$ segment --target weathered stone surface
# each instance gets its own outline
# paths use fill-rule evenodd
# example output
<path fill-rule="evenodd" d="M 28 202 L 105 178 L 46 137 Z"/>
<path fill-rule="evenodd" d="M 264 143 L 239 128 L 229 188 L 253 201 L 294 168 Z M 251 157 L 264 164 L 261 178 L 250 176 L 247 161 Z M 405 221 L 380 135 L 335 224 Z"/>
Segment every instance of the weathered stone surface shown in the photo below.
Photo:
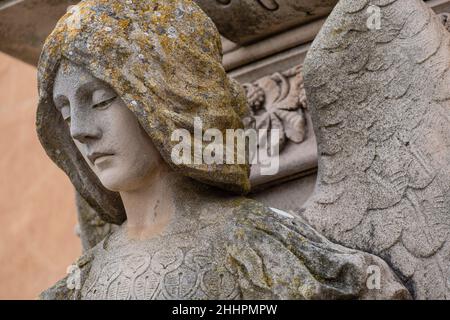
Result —
<path fill-rule="evenodd" d="M 0 300 L 11 299 L 35 299 L 42 289 L 48 287 L 65 274 L 66 267 L 80 254 L 80 243 L 73 231 L 76 220 L 76 211 L 73 204 L 73 188 L 65 175 L 57 169 L 53 163 L 49 162 L 37 139 L 34 126 L 37 95 L 36 88 L 36 69 L 0 52 L 0 127 L 2 131 L 0 138 L 0 145 L 4 147 L 0 162 L 0 227 L 0 260 L 2 264 L 0 271 Z"/>
<path fill-rule="evenodd" d="M 284 72 L 277 72 L 270 76 L 265 77 L 254 83 L 248 83 L 243 85 L 246 91 L 248 101 L 253 115 L 256 120 L 255 128 L 260 129 L 271 130 L 276 129 L 280 131 L 279 139 L 274 143 L 278 145 L 279 150 L 282 151 L 288 142 L 299 143 L 303 142 L 306 137 L 306 122 L 305 111 L 307 106 L 306 102 L 306 98 L 303 86 L 303 77 L 301 73 L 301 66 L 297 66 Z"/>
<path fill-rule="evenodd" d="M 274 73 L 243 85 L 252 116 L 255 120 L 255 129 L 279 129 L 281 133 L 278 143 L 280 148 L 279 162 L 280 170 L 274 175 L 261 175 L 259 165 L 253 165 L 251 169 L 250 181 L 252 185 L 252 197 L 268 204 L 277 205 L 281 208 L 287 210 L 299 209 L 309 196 L 314 184 L 314 179 L 308 179 L 310 186 L 299 181 L 289 184 L 289 187 L 273 187 L 290 181 L 314 174 L 317 166 L 317 146 L 310 116 L 307 106 L 302 73 L 302 65 L 297 65 L 284 71 Z M 104 238 L 108 225 L 99 220 L 92 217 L 94 211 L 79 198 L 77 204 L 80 215 L 81 238 L 85 249 L 90 248 Z M 98 231 L 94 226 L 99 224 Z M 267 192 L 263 191 L 270 188 Z"/>
<path fill-rule="evenodd" d="M 40 52 L 45 39 L 54 27 L 59 18 L 64 14 L 69 6 L 79 2 L 76 0 L 25 0 L 21 1 L 6 1 L 0 2 L 0 50 L 33 65 L 37 65 Z"/>
<path fill-rule="evenodd" d="M 326 15 L 331 11 L 337 0 L 243 0 L 239 1 L 235 0 L 197 0 L 197 2 L 208 15 L 213 19 L 222 35 L 233 42 L 241 44 L 245 44 L 284 30 L 306 23 Z"/>
<path fill-rule="evenodd" d="M 447 29 L 449 32 L 450 30 L 450 13 L 444 13 L 440 14 L 440 16 L 444 25 Z"/>
<path fill-rule="evenodd" d="M 40 299 L 339 299 L 406 299 L 410 295 L 383 260 L 377 257 L 331 243 L 299 218 L 264 206 L 255 201 L 239 197 L 231 197 L 185 179 L 175 178 L 177 194 L 177 209 L 174 221 L 159 238 L 142 241 L 128 239 L 125 224 L 78 260 L 76 265 L 80 270 L 80 290 L 68 289 L 67 284 L 73 280 L 70 275 L 42 294 Z M 370 266 L 377 266 L 381 272 L 381 289 L 369 290 L 366 283 L 370 274 L 366 272 Z"/>
<path fill-rule="evenodd" d="M 276 71 L 282 71 L 299 64 L 303 61 L 304 55 L 303 53 L 309 49 L 309 45 L 314 39 L 325 21 L 326 17 L 324 17 L 283 31 L 269 36 L 260 40 L 243 45 L 237 45 L 232 46 L 228 41 L 224 41 L 224 66 L 230 73 L 234 77 L 239 80 L 245 78 L 245 82 L 252 81 L 259 77 L 265 76 Z M 430 0 L 425 2 L 437 13 L 450 12 L 450 0 Z M 288 66 L 285 60 L 283 69 L 277 69 L 276 54 L 285 55 L 284 59 L 288 59 L 294 61 Z M 245 20 L 240 20 L 235 18 L 237 24 L 245 24 Z M 240 14 L 244 17 L 247 13 L 243 10 Z M 298 55 L 292 51 L 299 51 Z M 234 16 L 226 21 L 231 21 Z M 256 77 L 251 74 L 258 74 Z"/>
<path fill-rule="evenodd" d="M 289 1 L 275 0 L 280 4 L 280 8 L 275 11 L 265 10 L 258 0 L 249 0 L 243 1 L 231 0 L 229 5 L 221 5 L 215 0 L 198 0 L 197 2 L 210 14 L 216 24 L 222 32 L 235 32 L 236 41 L 240 43 L 238 31 L 246 30 L 247 42 L 256 35 L 255 39 L 270 35 L 275 30 L 286 30 L 279 36 L 272 36 L 265 42 L 258 42 L 256 46 L 252 45 L 242 47 L 236 46 L 232 49 L 225 50 L 224 67 L 229 70 L 311 41 L 320 28 L 321 21 L 307 22 L 310 17 L 303 19 L 304 14 L 302 9 L 294 10 L 286 16 L 298 17 L 298 21 L 283 20 L 283 15 L 278 12 L 288 3 L 297 3 L 297 1 Z M 40 52 L 45 39 L 55 25 L 58 19 L 66 12 L 68 7 L 79 2 L 78 0 L 0 0 L 0 50 L 6 53 L 33 65 L 37 64 Z M 448 12 L 450 8 L 450 1 L 428 1 L 437 12 Z M 240 10 L 239 5 L 251 6 L 251 10 Z M 305 28 L 293 29 L 294 25 L 301 25 L 306 22 Z M 267 16 L 266 20 L 259 21 L 255 20 L 255 16 L 263 17 Z M 310 5 L 310 1 L 301 0 L 307 3 L 306 8 Z M 236 24 L 231 26 L 227 27 L 230 21 Z M 335 0 L 326 0 L 326 2 L 338 2 Z M 312 19 L 317 19 L 317 16 L 312 16 Z M 224 48 L 231 46 L 225 44 Z"/>
<path fill-rule="evenodd" d="M 417 298 L 450 298 L 450 243 L 449 239 L 450 219 L 450 36 L 438 17 L 420 0 L 398 0 L 382 1 L 381 11 L 382 29 L 369 30 L 366 24 L 368 17 L 367 5 L 380 5 L 381 1 L 371 0 L 359 1 L 341 0 L 333 11 L 309 52 L 304 65 L 305 85 L 319 147 L 319 172 L 316 192 L 308 202 L 303 214 L 311 224 L 328 237 L 344 245 L 373 253 L 383 257 L 398 273 Z"/>
<path fill-rule="evenodd" d="M 218 126 L 236 130 L 243 127 L 238 117 L 241 96 L 220 65 L 219 35 L 204 13 L 190 0 L 135 2 L 89 0 L 82 3 L 62 19 L 46 43 L 39 66 L 40 100 L 37 125 L 40 139 L 48 154 L 68 175 L 83 198 L 110 222 L 121 223 L 126 217 L 126 222 L 83 256 L 72 269 L 73 273 L 41 295 L 45 299 L 218 299 L 280 298 L 285 299 L 355 298 L 409 298 L 409 293 L 382 259 L 371 255 L 331 243 L 299 218 L 248 199 L 226 193 L 188 177 L 229 190 L 233 186 L 245 188 L 249 180 L 242 173 L 249 165 L 233 163 L 221 166 L 178 167 L 165 154 L 171 145 L 166 141 L 172 131 L 192 122 L 192 114 L 198 116 L 209 129 Z M 381 288 L 367 286 L 371 268 L 379 269 Z M 192 169 L 202 171 L 203 177 L 192 176 Z M 91 212 L 79 212 L 89 221 Z M 189 66 L 181 65 L 179 61 L 190 61 Z M 146 21 L 143 33 L 141 21 Z M 146 166 L 135 172 L 135 167 Z M 153 24 L 147 23 L 150 16 Z"/>
<path fill-rule="evenodd" d="M 62 18 L 44 46 L 38 69 L 40 98 L 37 116 L 37 131 L 50 156 L 66 171 L 76 186 L 83 181 L 92 181 L 90 190 L 81 186 L 78 191 L 102 217 L 105 221 L 117 223 L 124 221 L 125 216 L 117 194 L 111 195 L 93 175 L 84 162 L 78 163 L 79 157 L 71 138 L 67 134 L 63 119 L 51 114 L 55 108 L 52 95 L 54 78 L 62 58 L 84 66 L 92 75 L 110 85 L 116 90 L 130 110 L 143 119 L 141 123 L 164 158 L 174 169 L 192 177 L 238 192 L 244 193 L 250 189 L 248 164 L 209 164 L 192 162 L 175 164 L 171 158 L 172 149 L 179 143 L 171 139 L 173 131 L 182 128 L 193 132 L 194 117 L 200 117 L 205 125 L 225 132 L 226 128 L 236 128 L 243 125 L 240 117 L 249 112 L 243 89 L 235 81 L 228 77 L 221 63 L 220 37 L 212 22 L 193 1 L 124 3 L 120 1 L 109 1 L 103 2 L 88 0 L 82 2 Z M 192 63 L 180 65 L 180 61 L 192 61 Z M 104 206 L 99 204 L 105 200 Z M 105 194 L 110 196 L 107 200 Z"/>

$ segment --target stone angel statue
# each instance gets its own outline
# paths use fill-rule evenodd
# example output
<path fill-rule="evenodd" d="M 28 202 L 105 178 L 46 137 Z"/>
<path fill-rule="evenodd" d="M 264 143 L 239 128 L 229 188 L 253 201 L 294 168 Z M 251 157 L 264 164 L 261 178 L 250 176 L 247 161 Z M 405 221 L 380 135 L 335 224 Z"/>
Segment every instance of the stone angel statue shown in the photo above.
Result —
<path fill-rule="evenodd" d="M 63 17 L 45 43 L 38 67 L 39 90 L 40 98 L 37 115 L 37 129 L 40 140 L 48 155 L 68 176 L 79 194 L 106 221 L 120 226 L 81 257 L 72 268 L 76 271 L 41 294 L 41 299 L 332 299 L 409 298 L 410 294 L 387 264 L 377 256 L 332 243 L 316 231 L 302 218 L 263 205 L 243 196 L 249 189 L 249 164 L 175 162 L 171 153 L 176 144 L 171 138 L 174 131 L 181 128 L 191 133 L 195 131 L 193 119 L 200 118 L 204 128 L 214 128 L 222 132 L 243 127 L 240 117 L 249 110 L 242 88 L 226 74 L 221 63 L 221 42 L 219 34 L 210 18 L 191 0 L 155 0 L 149 1 L 83 0 Z M 371 265 L 380 269 L 381 287 L 374 289 L 367 285 Z"/>
<path fill-rule="evenodd" d="M 330 239 L 346 246 L 373 253 L 383 258 L 397 273 L 416 299 L 450 299 L 450 35 L 439 17 L 422 0 L 342 0 L 337 5 L 314 42 L 304 64 L 305 85 L 319 147 L 319 170 L 316 192 L 306 205 L 302 215 L 313 226 Z M 373 12 L 379 15 L 379 25 L 369 29 L 367 22 Z"/>

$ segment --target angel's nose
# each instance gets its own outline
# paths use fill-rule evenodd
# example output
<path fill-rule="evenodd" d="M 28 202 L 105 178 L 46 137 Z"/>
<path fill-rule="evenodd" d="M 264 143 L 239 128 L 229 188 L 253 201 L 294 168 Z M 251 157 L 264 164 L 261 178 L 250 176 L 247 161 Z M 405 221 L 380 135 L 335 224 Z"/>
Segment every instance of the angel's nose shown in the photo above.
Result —
<path fill-rule="evenodd" d="M 102 135 L 102 131 L 99 127 L 95 125 L 94 121 L 89 121 L 89 119 L 85 119 L 80 115 L 75 114 L 71 116 L 70 127 L 70 131 L 71 137 L 81 143 L 85 144 L 90 141 L 100 139 Z"/>

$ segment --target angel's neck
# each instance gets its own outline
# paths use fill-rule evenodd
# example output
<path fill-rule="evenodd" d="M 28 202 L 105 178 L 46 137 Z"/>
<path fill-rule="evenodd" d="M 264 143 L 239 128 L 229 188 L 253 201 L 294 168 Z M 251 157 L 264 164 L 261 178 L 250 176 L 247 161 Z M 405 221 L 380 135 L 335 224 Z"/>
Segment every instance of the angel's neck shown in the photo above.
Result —
<path fill-rule="evenodd" d="M 161 234 L 170 222 L 175 210 L 174 201 L 174 192 L 171 181 L 174 174 L 166 167 L 162 167 L 154 172 L 147 180 L 143 186 L 135 190 L 126 192 L 120 192 L 121 196 L 126 212 L 127 220 L 124 225 L 129 236 L 134 239 L 143 239 L 155 237 Z"/>

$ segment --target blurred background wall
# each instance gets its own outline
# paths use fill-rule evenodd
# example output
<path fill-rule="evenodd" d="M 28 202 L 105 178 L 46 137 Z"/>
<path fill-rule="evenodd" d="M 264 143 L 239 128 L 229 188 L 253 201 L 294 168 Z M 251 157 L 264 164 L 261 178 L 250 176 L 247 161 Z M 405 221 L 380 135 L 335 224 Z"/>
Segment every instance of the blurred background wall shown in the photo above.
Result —
<path fill-rule="evenodd" d="M 35 299 L 42 290 L 52 285 L 65 275 L 67 267 L 74 262 L 81 252 L 80 242 L 74 231 L 76 223 L 76 214 L 73 189 L 66 175 L 51 162 L 40 145 L 35 130 L 35 115 L 37 99 L 36 68 L 0 53 L 0 224 L 0 299 Z"/>

